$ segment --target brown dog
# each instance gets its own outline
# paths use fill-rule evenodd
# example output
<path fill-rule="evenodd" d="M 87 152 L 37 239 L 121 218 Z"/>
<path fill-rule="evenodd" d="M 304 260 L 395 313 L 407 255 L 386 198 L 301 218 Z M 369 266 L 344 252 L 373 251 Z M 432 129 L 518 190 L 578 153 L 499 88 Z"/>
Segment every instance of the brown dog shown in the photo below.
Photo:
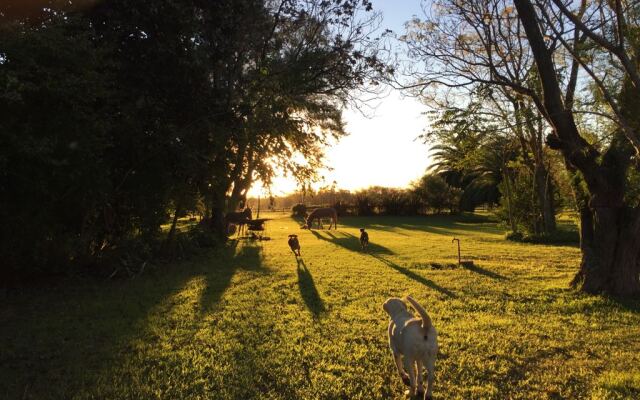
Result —
<path fill-rule="evenodd" d="M 360 228 L 360 233 L 361 231 L 360 237 L 360 241 L 363 252 L 364 251 L 368 248 L 369 242 L 369 236 L 367 232 L 366 232 L 364 228 Z"/>
<path fill-rule="evenodd" d="M 292 234 L 290 236 L 289 234 L 288 244 L 291 249 L 296 257 L 301 256 L 300 249 L 300 245 L 297 236 L 298 235 Z"/>

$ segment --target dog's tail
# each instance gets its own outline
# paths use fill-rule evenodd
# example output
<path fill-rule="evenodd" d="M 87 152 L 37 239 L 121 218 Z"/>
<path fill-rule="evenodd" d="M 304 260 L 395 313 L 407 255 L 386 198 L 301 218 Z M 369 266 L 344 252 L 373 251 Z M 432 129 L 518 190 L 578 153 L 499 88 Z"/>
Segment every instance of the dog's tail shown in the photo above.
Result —
<path fill-rule="evenodd" d="M 432 322 L 430 317 L 421 305 L 409 295 L 405 297 L 406 299 L 418 313 L 422 320 L 422 327 L 424 332 L 425 338 L 429 330 L 432 326 Z"/>

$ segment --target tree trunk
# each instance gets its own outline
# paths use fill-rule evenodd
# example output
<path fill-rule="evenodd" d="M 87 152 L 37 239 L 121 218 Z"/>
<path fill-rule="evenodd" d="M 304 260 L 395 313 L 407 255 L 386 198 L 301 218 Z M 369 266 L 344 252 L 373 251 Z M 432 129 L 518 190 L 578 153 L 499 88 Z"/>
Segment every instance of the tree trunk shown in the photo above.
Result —
<path fill-rule="evenodd" d="M 543 234 L 549 234 L 555 232 L 556 228 L 555 208 L 553 198 L 553 189 L 552 182 L 548 169 L 541 163 L 536 163 L 534 175 L 538 206 L 542 214 Z"/>
<path fill-rule="evenodd" d="M 253 181 L 253 175 L 256 163 L 254 151 L 251 149 L 246 149 L 242 153 L 242 157 L 237 160 L 239 164 L 232 175 L 233 188 L 230 196 L 228 200 L 227 209 L 228 212 L 235 212 L 242 201 L 246 208 L 246 198 L 247 192 Z M 246 168 L 244 167 L 243 163 L 246 163 Z"/>
<path fill-rule="evenodd" d="M 246 207 L 246 198 L 248 189 L 251 184 L 251 180 L 247 179 L 243 179 L 234 183 L 231 195 L 228 199 L 227 208 L 227 212 L 235 212 L 240 204 L 243 203 L 244 207 Z"/>
<path fill-rule="evenodd" d="M 531 0 L 513 0 L 533 54 L 542 86 L 543 101 L 533 95 L 534 103 L 554 129 L 554 133 L 546 138 L 550 147 L 561 150 L 565 161 L 580 171 L 589 191 L 589 215 L 581 210 L 582 258 L 580 270 L 572 283 L 587 292 L 627 296 L 640 294 L 640 281 L 638 261 L 640 252 L 640 218 L 638 208 L 631 210 L 624 206 L 624 191 L 625 179 L 631 158 L 628 143 L 615 137 L 603 154 L 581 136 L 574 118 L 571 108 L 566 108 L 553 59 L 553 52 L 549 50 L 539 26 L 537 13 Z"/>
<path fill-rule="evenodd" d="M 582 259 L 579 271 L 572 282 L 573 286 L 589 293 L 605 293 L 624 296 L 640 295 L 640 214 L 637 209 L 632 210 L 621 207 L 596 207 L 591 209 L 581 210 L 581 236 Z"/>
<path fill-rule="evenodd" d="M 240 204 L 241 200 L 240 196 L 233 193 L 232 194 L 228 199 L 227 204 L 227 212 L 236 212 Z"/>
<path fill-rule="evenodd" d="M 614 268 L 612 275 L 611 284 L 612 288 L 611 292 L 624 296 L 640 294 L 640 212 L 636 209 L 632 210 L 624 209 L 622 215 L 621 227 L 618 248 L 613 264 Z"/>
<path fill-rule="evenodd" d="M 593 215 L 591 210 L 586 204 L 580 208 L 579 212 L 580 218 L 580 247 L 583 252 L 590 248 L 593 244 Z"/>
<path fill-rule="evenodd" d="M 165 241 L 162 247 L 162 253 L 166 256 L 173 257 L 173 246 L 177 223 L 182 206 L 179 202 L 176 207 L 175 212 L 169 232 Z"/>
<path fill-rule="evenodd" d="M 511 188 L 510 177 L 505 167 L 504 176 L 505 186 L 507 194 L 507 203 L 509 223 L 510 223 L 512 232 L 517 233 L 517 225 L 513 217 L 512 206 L 513 202 Z"/>
<path fill-rule="evenodd" d="M 212 214 L 211 221 L 211 230 L 215 236 L 223 240 L 226 240 L 228 232 L 228 227 L 225 220 L 225 209 L 226 211 L 225 202 L 225 196 L 223 191 L 222 194 L 217 192 L 213 192 L 213 198 L 211 208 Z"/>

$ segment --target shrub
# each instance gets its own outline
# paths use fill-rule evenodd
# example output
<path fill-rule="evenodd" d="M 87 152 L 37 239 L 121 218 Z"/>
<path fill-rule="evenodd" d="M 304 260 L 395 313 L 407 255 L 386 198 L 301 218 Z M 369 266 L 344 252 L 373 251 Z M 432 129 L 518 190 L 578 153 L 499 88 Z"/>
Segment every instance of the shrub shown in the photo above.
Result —
<path fill-rule="evenodd" d="M 505 235 L 505 239 L 512 241 L 521 242 L 523 241 L 524 236 L 522 232 L 516 232 L 510 231 Z"/>
<path fill-rule="evenodd" d="M 381 192 L 381 208 L 386 215 L 394 215 L 398 216 L 407 215 L 416 215 L 420 208 L 420 203 L 416 196 L 413 193 L 406 190 L 392 189 L 387 189 Z"/>
<path fill-rule="evenodd" d="M 333 206 L 337 213 L 340 217 L 344 216 L 348 214 L 348 205 L 340 201 L 337 201 Z"/>
<path fill-rule="evenodd" d="M 370 198 L 366 192 L 358 192 L 355 199 L 357 211 L 357 216 L 369 216 L 374 214 L 374 207 L 373 203 Z"/>
<path fill-rule="evenodd" d="M 426 208 L 432 209 L 436 214 L 445 209 L 449 209 L 451 213 L 458 211 L 462 191 L 457 188 L 451 187 L 443 178 L 438 175 L 432 174 L 426 174 L 414 185 L 414 194 L 422 201 Z"/>
<path fill-rule="evenodd" d="M 192 241 L 200 247 L 205 248 L 209 248 L 214 247 L 219 244 L 220 239 L 215 235 L 212 231 L 201 224 L 199 224 L 187 232 L 186 234 L 189 238 Z"/>
<path fill-rule="evenodd" d="M 558 230 L 550 234 L 542 234 L 538 235 L 519 232 L 508 232 L 505 236 L 506 239 L 512 241 L 525 243 L 542 244 L 577 244 L 580 240 L 578 231 L 572 230 L 563 230 Z"/>
<path fill-rule="evenodd" d="M 292 215 L 293 217 L 302 218 L 306 217 L 307 212 L 307 208 L 304 204 L 300 203 L 298 203 L 292 207 Z"/>

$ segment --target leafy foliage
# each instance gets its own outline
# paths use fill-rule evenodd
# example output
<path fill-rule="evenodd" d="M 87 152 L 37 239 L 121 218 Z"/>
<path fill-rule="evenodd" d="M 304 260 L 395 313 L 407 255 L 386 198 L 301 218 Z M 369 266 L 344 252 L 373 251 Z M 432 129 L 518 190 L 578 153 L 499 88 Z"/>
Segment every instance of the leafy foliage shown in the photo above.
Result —
<path fill-rule="evenodd" d="M 167 0 L 111 0 L 74 6 L 53 3 L 47 8 L 36 8 L 26 15 L 22 7 L 0 16 L 0 87 L 1 175 L 0 217 L 4 220 L 0 253 L 10 271 L 61 270 L 70 263 L 93 265 L 107 252 L 121 248 L 129 240 L 139 240 L 154 253 L 160 242 L 175 240 L 174 227 L 165 240 L 159 227 L 171 217 L 196 212 L 204 216 L 202 227 L 210 229 L 221 238 L 225 238 L 224 214 L 242 202 L 254 178 L 269 183 L 275 167 L 283 169 L 302 179 L 310 179 L 323 162 L 323 145 L 344 135 L 340 110 L 356 90 L 388 71 L 377 58 L 377 42 L 369 36 L 376 20 L 369 1 L 225 0 L 211 2 Z"/>
<path fill-rule="evenodd" d="M 292 212 L 292 216 L 300 218 L 302 218 L 306 217 L 307 213 L 307 208 L 304 204 L 300 203 L 294 205 L 291 210 Z"/>
<path fill-rule="evenodd" d="M 417 197 L 421 200 L 425 207 L 432 209 L 438 214 L 444 209 L 449 209 L 452 213 L 458 210 L 462 191 L 457 188 L 451 187 L 441 176 L 433 174 L 427 174 L 420 179 L 414 186 L 414 191 Z"/>
<path fill-rule="evenodd" d="M 466 108 L 460 109 L 454 108 L 448 109 L 440 113 L 434 113 L 432 127 L 421 137 L 425 142 L 432 143 L 432 157 L 434 161 L 431 166 L 431 170 L 442 178 L 451 186 L 461 190 L 459 208 L 465 211 L 472 211 L 481 204 L 498 204 L 501 197 L 499 186 L 502 181 L 506 164 L 515 157 L 515 147 L 513 141 L 498 130 L 497 126 L 488 119 L 480 114 L 481 108 L 478 104 L 471 104 Z"/>

